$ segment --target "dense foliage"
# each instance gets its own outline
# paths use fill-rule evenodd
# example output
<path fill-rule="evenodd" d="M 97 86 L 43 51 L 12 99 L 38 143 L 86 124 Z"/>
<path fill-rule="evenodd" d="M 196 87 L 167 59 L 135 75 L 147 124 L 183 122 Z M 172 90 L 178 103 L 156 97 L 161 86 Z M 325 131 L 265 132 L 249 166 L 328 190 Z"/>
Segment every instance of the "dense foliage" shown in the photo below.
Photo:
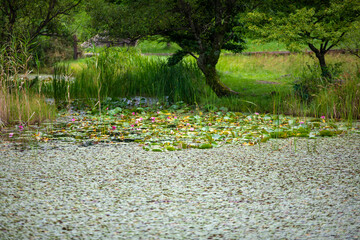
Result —
<path fill-rule="evenodd" d="M 281 1 L 281 4 L 277 4 L 249 13 L 247 17 L 249 28 L 257 37 L 284 42 L 290 50 L 299 50 L 300 47 L 305 44 L 314 52 L 319 62 L 324 77 L 331 78 L 331 74 L 326 64 L 325 55 L 329 50 L 339 45 L 344 39 L 345 35 L 354 29 L 354 24 L 359 20 L 360 12 L 360 2 L 352 0 L 345 0 L 305 1 Z"/>
<path fill-rule="evenodd" d="M 34 0 L 30 1 L 18 0 L 0 0 L 0 44 L 6 44 L 10 42 L 12 38 L 24 38 L 31 42 L 33 42 L 39 35 L 54 35 L 59 34 L 59 30 L 61 30 L 61 26 L 59 17 L 69 13 L 74 8 L 80 4 L 81 0 Z"/>
<path fill-rule="evenodd" d="M 207 83 L 219 97 L 233 94 L 237 94 L 222 83 L 216 71 L 215 67 L 218 61 L 222 49 L 227 49 L 235 52 L 239 52 L 244 48 L 242 36 L 242 24 L 239 20 L 238 16 L 252 9 L 257 1 L 223 0 L 203 1 L 205 0 L 191 1 L 177 0 L 155 1 L 145 1 L 116 1 L 116 3 L 101 4 L 102 8 L 102 12 L 108 12 L 107 16 L 100 14 L 98 10 L 93 12 L 97 25 L 112 36 L 121 37 L 139 38 L 154 34 L 163 36 L 166 41 L 177 43 L 181 48 L 169 61 L 170 64 L 177 64 L 185 55 L 192 55 L 197 61 L 197 65 L 204 74 Z M 94 2 L 99 5 L 99 0 Z"/>

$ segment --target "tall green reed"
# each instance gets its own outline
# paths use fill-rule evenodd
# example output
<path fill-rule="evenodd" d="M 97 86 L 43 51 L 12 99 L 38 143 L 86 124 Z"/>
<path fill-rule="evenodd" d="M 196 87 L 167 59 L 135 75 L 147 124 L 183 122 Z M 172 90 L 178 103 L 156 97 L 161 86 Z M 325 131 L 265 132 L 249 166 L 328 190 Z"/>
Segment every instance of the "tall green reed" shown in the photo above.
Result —
<path fill-rule="evenodd" d="M 319 69 L 306 67 L 304 72 L 294 77 L 294 90 L 288 93 L 281 94 L 283 99 L 282 104 L 279 106 L 284 113 L 300 116 L 315 116 L 313 117 L 325 116 L 332 119 L 339 119 L 351 121 L 356 119 L 360 119 L 360 75 L 358 67 L 353 69 L 343 67 L 341 68 L 337 67 L 336 72 L 332 72 L 334 77 L 331 79 L 322 79 Z"/>
<path fill-rule="evenodd" d="M 155 97 L 160 100 L 167 100 L 172 102 L 181 101 L 191 104 L 198 100 L 204 82 L 201 74 L 194 63 L 190 62 L 184 62 L 172 67 L 167 66 L 165 59 L 142 56 L 136 49 L 115 49 L 105 48 L 99 55 L 87 60 L 82 69 L 74 73 L 74 79 L 69 82 L 71 98 L 85 101 L 100 102 L 105 99 L 109 98 L 128 98 L 136 96 L 151 97 Z M 61 92 L 65 91 L 64 81 L 58 78 L 54 78 L 53 90 L 56 97 L 65 101 L 65 95 Z M 61 70 L 66 72 L 66 67 Z"/>
<path fill-rule="evenodd" d="M 47 105 L 41 92 L 37 91 L 35 86 L 38 85 L 39 78 L 29 79 L 28 76 L 31 71 L 29 68 L 29 63 L 32 57 L 29 47 L 29 43 L 25 40 L 12 38 L 12 42 L 0 49 L 0 127 L 13 124 L 20 124 L 24 125 L 42 122 L 46 119 L 53 118 L 55 114 L 55 109 L 51 106 Z"/>
<path fill-rule="evenodd" d="M 360 68 L 356 74 L 346 74 L 341 78 L 336 79 L 336 81 L 328 87 L 323 89 L 318 93 L 313 102 L 310 106 L 314 109 L 313 112 L 317 112 L 321 115 L 336 119 L 341 119 L 351 121 L 356 119 L 360 119 Z"/>

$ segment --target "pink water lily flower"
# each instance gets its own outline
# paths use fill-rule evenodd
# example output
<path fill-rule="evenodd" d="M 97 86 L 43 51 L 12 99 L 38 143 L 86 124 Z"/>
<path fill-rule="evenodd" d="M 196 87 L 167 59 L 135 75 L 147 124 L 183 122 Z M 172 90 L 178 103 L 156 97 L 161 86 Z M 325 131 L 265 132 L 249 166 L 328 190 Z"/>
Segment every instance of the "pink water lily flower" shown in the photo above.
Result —
<path fill-rule="evenodd" d="M 72 118 L 71 121 L 74 122 L 75 122 L 75 118 Z"/>
<path fill-rule="evenodd" d="M 116 130 L 116 126 L 112 126 L 112 130 Z"/>
<path fill-rule="evenodd" d="M 259 113 L 257 112 L 254 113 L 255 115 L 259 115 Z"/>
<path fill-rule="evenodd" d="M 134 112 L 132 112 L 132 115 L 136 115 L 136 113 Z"/>

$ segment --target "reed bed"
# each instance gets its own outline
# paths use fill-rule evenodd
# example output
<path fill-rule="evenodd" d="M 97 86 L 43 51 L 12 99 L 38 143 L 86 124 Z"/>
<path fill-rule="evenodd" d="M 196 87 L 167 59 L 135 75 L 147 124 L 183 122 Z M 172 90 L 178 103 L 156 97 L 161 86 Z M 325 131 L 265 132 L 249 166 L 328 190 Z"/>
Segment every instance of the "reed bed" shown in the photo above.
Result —
<path fill-rule="evenodd" d="M 3 46 L 0 50 L 0 128 L 1 128 L 7 125 L 18 125 L 20 126 L 43 122 L 43 121 L 54 118 L 56 111 L 55 107 L 47 104 L 44 96 L 41 91 L 41 84 L 37 78 L 30 80 L 27 76 L 31 71 L 29 68 L 29 63 L 32 57 L 26 42 L 22 41 L 14 41 L 11 46 Z"/>

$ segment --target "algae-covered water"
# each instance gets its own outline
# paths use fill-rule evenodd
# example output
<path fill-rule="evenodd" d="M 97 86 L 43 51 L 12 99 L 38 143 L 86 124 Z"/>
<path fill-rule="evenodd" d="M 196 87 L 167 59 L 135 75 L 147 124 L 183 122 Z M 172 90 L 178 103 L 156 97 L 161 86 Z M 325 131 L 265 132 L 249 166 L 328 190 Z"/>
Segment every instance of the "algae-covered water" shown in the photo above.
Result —
<path fill-rule="evenodd" d="M 257 146 L 244 146 L 240 144 L 232 144 L 210 149 L 186 149 L 181 151 L 159 152 L 145 151 L 136 143 L 98 144 L 85 147 L 81 144 L 52 141 L 24 149 L 14 143 L 4 142 L 0 144 L 0 239 L 7 239 L 359 239 L 360 232 L 360 134 L 349 134 L 330 138 L 304 139 L 271 139 L 267 142 Z"/>

